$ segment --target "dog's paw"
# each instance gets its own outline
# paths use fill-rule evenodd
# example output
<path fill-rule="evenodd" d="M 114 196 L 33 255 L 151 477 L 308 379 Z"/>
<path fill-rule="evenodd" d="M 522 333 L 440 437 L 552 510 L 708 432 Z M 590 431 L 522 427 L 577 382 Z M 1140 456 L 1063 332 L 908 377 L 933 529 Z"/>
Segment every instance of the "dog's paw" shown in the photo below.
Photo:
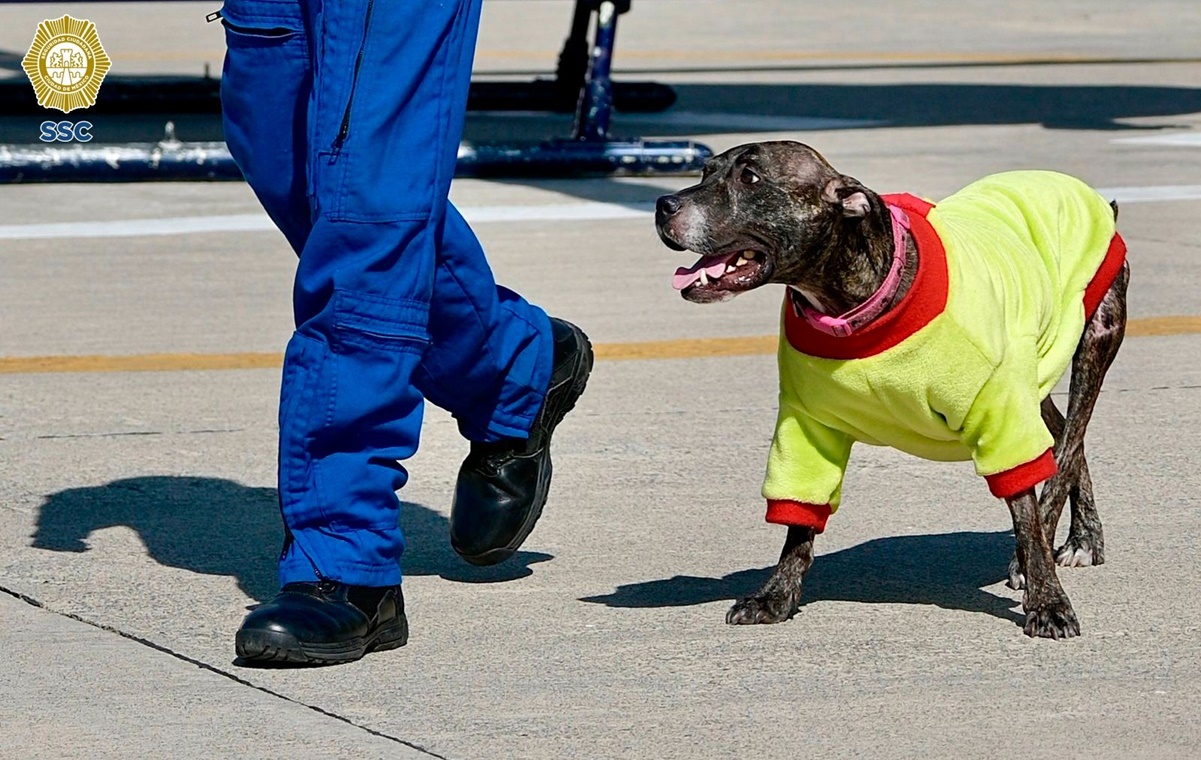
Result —
<path fill-rule="evenodd" d="M 1067 599 L 1063 599 L 1028 610 L 1024 630 L 1026 635 L 1038 638 L 1065 639 L 1080 636 L 1080 626 L 1073 609 Z"/>
<path fill-rule="evenodd" d="M 726 624 L 741 625 L 766 624 L 784 622 L 790 619 L 798 609 L 797 599 L 793 595 L 770 594 L 758 594 L 754 596 L 741 599 L 732 606 L 726 616 Z"/>
<path fill-rule="evenodd" d="M 1016 590 L 1021 590 L 1025 588 L 1026 582 L 1025 575 L 1018 560 L 1015 556 L 1008 565 L 1006 585 L 1010 588 Z"/>
<path fill-rule="evenodd" d="M 1063 546 L 1056 550 L 1056 561 L 1059 566 L 1066 567 L 1079 567 L 1092 566 L 1104 564 L 1104 551 L 1102 546 L 1096 544 L 1088 539 L 1073 536 L 1069 536 Z"/>

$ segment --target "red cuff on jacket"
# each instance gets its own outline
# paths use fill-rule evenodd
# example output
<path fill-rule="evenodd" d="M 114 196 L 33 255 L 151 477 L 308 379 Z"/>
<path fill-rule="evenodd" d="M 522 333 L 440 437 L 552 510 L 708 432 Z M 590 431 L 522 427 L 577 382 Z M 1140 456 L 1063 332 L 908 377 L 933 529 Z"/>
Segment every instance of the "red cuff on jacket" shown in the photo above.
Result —
<path fill-rule="evenodd" d="M 814 529 L 818 534 L 823 532 L 827 521 L 833 511 L 829 504 L 812 504 L 787 500 L 768 500 L 766 519 L 768 523 L 800 527 L 808 527 Z"/>
<path fill-rule="evenodd" d="M 1041 483 L 1056 474 L 1057 467 L 1052 450 L 1050 448 L 1039 457 L 1029 462 L 996 474 L 984 476 L 993 495 L 999 498 L 1006 498 L 1014 496 Z"/>

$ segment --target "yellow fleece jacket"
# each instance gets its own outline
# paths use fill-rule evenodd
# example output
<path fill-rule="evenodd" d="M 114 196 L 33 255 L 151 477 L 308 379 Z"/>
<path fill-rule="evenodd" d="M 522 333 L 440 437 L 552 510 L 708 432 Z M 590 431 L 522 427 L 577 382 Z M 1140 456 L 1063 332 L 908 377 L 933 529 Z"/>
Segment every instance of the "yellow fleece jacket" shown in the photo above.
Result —
<path fill-rule="evenodd" d="M 1077 179 L 1053 172 L 1022 171 L 991 175 L 933 205 L 909 195 L 884 196 L 885 201 L 907 211 L 919 259 L 918 273 L 910 290 L 894 308 L 851 336 L 832 337 L 813 328 L 786 297 L 779 355 L 780 409 L 762 494 L 768 499 L 768 522 L 824 528 L 827 517 L 838 507 L 844 474 L 853 442 L 890 446 L 922 458 L 944 461 L 972 459 L 994 494 L 1003 497 L 1019 493 L 1054 475 L 1053 438 L 1042 421 L 1040 404 L 1067 370 L 1086 322 L 1123 265 L 1125 248 L 1115 230 L 1113 211 L 1103 197 Z"/>

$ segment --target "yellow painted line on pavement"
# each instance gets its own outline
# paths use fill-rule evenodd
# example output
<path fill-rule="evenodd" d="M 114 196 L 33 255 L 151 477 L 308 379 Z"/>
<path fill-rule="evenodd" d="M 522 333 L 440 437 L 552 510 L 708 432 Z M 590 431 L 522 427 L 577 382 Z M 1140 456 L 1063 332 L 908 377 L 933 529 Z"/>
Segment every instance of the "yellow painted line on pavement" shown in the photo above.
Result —
<path fill-rule="evenodd" d="M 0 358 L 0 374 L 73 373 L 269 369 L 278 368 L 282 362 L 282 353 L 246 353 L 218 354 L 169 353 L 115 356 L 101 355 L 21 357 Z M 611 361 L 634 360 L 652 360 L 767 355 L 776 353 L 777 335 L 723 338 L 707 338 L 597 344 L 594 351 L 598 359 Z M 1130 320 L 1127 326 L 1127 337 L 1144 337 L 1201 334 L 1201 316 L 1172 316 Z"/>
<path fill-rule="evenodd" d="M 1164 316 L 1130 320 L 1127 325 L 1126 333 L 1127 337 L 1141 337 L 1164 336 L 1201 333 L 1201 316 Z"/>
<path fill-rule="evenodd" d="M 191 353 L 170 353 L 131 355 L 97 355 L 22 357 L 0 358 L 0 374 L 69 373 L 128 372 L 249 369 L 278 368 L 282 363 L 282 353 L 264 353 L 197 354 Z"/>
<path fill-rule="evenodd" d="M 692 358 L 739 356 L 773 354 L 777 349 L 778 336 L 750 336 L 748 337 L 683 339 L 660 341 L 598 344 L 594 347 L 596 358 L 602 360 L 682 359 Z"/>

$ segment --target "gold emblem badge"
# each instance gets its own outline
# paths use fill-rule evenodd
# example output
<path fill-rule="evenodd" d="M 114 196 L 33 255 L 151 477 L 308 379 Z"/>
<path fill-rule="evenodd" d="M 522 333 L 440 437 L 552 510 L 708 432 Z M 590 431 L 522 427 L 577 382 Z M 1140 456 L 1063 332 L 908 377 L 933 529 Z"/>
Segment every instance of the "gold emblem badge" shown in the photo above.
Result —
<path fill-rule="evenodd" d="M 101 45 L 94 23 L 65 16 L 40 23 L 29 50 L 21 63 L 34 88 L 39 106 L 59 110 L 65 113 L 94 105 L 101 82 L 111 66 L 111 62 Z"/>

